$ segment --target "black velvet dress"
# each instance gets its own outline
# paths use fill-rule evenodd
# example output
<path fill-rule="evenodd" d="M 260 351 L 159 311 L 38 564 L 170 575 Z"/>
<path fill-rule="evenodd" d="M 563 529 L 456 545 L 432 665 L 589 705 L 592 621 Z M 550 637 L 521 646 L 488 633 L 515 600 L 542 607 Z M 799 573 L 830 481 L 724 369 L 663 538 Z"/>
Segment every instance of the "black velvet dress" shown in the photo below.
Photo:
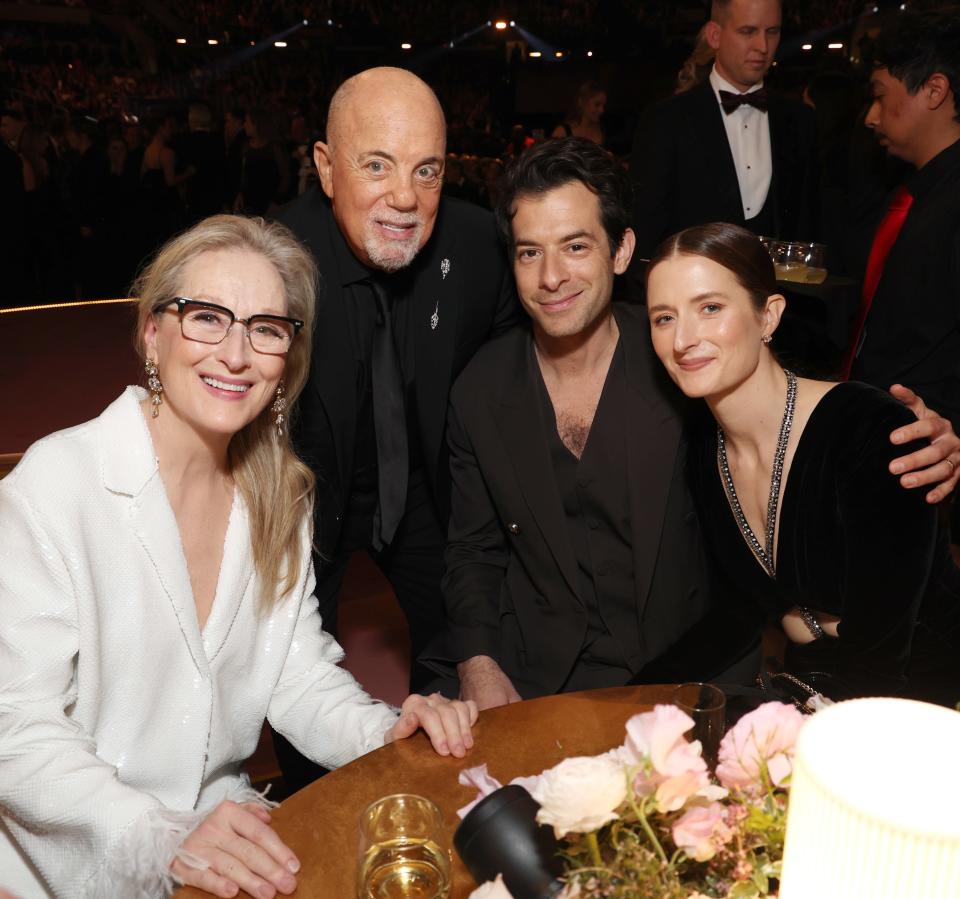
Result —
<path fill-rule="evenodd" d="M 738 614 L 761 624 L 776 621 L 797 605 L 839 616 L 838 637 L 788 646 L 786 668 L 790 672 L 825 671 L 843 680 L 856 695 L 902 695 L 951 705 L 960 699 L 960 575 L 949 554 L 946 536 L 939 527 L 937 510 L 924 501 L 925 490 L 905 490 L 887 470 L 891 459 L 917 447 L 894 446 L 889 440 L 890 431 L 913 420 L 913 414 L 890 396 L 870 386 L 850 382 L 834 386 L 815 407 L 798 442 L 787 480 L 782 487 L 775 581 L 769 577 L 748 548 L 730 508 L 718 471 L 715 422 L 707 414 L 695 425 L 690 458 L 690 479 L 709 550 Z"/>

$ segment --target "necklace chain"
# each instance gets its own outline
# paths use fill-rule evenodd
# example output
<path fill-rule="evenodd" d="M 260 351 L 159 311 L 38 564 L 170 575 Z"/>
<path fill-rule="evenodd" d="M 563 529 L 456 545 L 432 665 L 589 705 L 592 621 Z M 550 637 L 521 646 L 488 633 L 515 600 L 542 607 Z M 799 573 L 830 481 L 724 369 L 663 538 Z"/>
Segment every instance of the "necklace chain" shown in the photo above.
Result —
<path fill-rule="evenodd" d="M 722 427 L 718 424 L 717 431 L 717 458 L 727 498 L 742 534 L 751 549 L 769 576 L 775 579 L 774 541 L 777 511 L 780 497 L 782 470 L 794 418 L 797 390 L 797 379 L 795 374 L 785 369 L 787 384 L 786 400 L 774 458 L 767 510 L 765 544 L 761 545 L 745 516 L 737 496 L 727 457 L 725 437 Z"/>

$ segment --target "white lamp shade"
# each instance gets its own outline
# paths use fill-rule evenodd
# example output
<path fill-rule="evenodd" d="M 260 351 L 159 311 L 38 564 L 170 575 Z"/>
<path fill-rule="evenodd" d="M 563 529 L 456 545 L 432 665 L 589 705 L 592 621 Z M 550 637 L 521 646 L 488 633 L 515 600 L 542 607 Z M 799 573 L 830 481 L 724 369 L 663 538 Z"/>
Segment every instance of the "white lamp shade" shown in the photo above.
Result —
<path fill-rule="evenodd" d="M 816 714 L 801 731 L 794 761 L 779 899 L 933 899 L 937 897 L 960 897 L 960 714 L 946 708 L 913 701 L 888 698 L 869 698 L 840 703 Z"/>

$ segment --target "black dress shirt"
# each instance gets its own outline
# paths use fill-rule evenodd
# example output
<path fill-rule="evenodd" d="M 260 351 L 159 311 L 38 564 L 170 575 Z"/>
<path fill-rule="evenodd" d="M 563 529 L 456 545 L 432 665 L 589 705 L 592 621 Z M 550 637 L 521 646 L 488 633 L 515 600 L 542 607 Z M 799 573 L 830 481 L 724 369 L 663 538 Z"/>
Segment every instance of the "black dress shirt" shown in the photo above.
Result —
<path fill-rule="evenodd" d="M 579 460 L 565 447 L 558 434 L 555 412 L 535 358 L 531 359 L 540 393 L 542 419 L 570 544 L 577 564 L 578 594 L 588 613 L 588 626 L 581 654 L 570 676 L 572 683 L 564 690 L 628 682 L 631 672 L 626 658 L 637 655 L 640 643 L 635 593 L 633 552 L 629 502 L 622 475 L 628 470 L 626 439 L 620 424 L 627 409 L 627 390 L 623 352 L 618 341 L 605 381 L 586 445 Z"/>
<path fill-rule="evenodd" d="M 394 340 L 404 382 L 410 469 L 414 472 L 422 466 L 416 415 L 414 349 L 412 337 L 411 304 L 407 300 L 410 290 L 409 279 L 402 272 L 389 276 L 365 266 L 357 259 L 339 230 L 335 230 L 332 240 L 342 289 L 351 299 L 345 306 L 356 369 L 357 421 L 354 449 L 353 475 L 346 507 L 339 549 L 345 552 L 370 545 L 377 500 L 377 447 L 373 413 L 372 344 L 377 318 L 376 303 L 371 283 L 376 278 L 384 285 L 391 301 Z"/>

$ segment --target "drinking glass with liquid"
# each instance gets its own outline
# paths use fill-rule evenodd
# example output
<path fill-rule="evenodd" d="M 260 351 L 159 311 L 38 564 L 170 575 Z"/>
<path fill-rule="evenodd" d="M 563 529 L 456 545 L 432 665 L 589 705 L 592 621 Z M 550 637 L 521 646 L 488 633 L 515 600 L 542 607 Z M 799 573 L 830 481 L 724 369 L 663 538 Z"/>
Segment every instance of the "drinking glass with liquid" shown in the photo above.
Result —
<path fill-rule="evenodd" d="M 412 794 L 395 794 L 375 801 L 361 814 L 360 825 L 358 888 L 358 899 L 448 899 L 450 890 L 450 854 L 449 843 L 439 810 L 429 799 Z"/>

